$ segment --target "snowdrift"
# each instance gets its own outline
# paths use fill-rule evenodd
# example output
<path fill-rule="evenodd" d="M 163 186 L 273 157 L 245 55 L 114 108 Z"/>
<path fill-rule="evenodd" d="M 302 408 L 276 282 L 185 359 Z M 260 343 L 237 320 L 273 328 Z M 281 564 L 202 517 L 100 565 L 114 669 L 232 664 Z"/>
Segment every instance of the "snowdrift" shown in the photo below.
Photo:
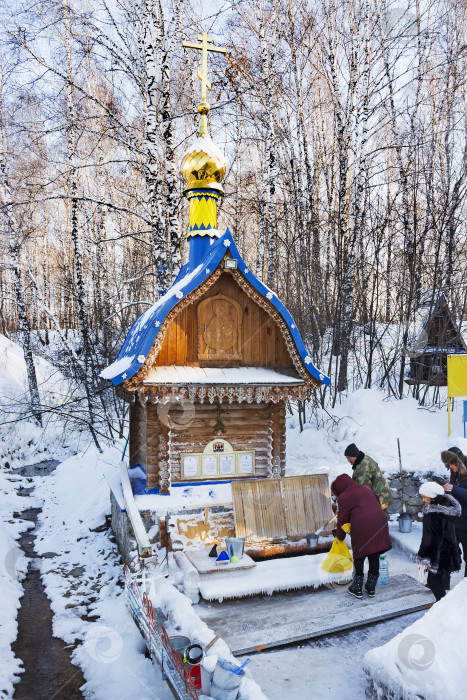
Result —
<path fill-rule="evenodd" d="M 383 391 L 373 388 L 357 390 L 333 408 L 319 409 L 315 418 L 304 426 L 303 433 L 299 432 L 298 421 L 295 415 L 288 419 L 287 450 L 287 475 L 323 472 L 331 472 L 330 479 L 344 471 L 348 472 L 348 465 L 344 456 L 345 447 L 353 441 L 363 451 L 373 457 L 387 475 L 400 471 L 396 438 L 400 438 L 403 467 L 406 471 L 423 473 L 432 472 L 446 478 L 446 470 L 440 459 L 440 451 L 457 444 L 466 454 L 467 450 L 467 440 L 463 438 L 463 425 L 458 411 L 454 416 L 451 436 L 447 437 L 447 416 L 444 410 L 430 411 L 419 407 L 414 398 L 388 399 Z M 457 401 L 457 409 L 461 409 L 461 401 Z"/>
<path fill-rule="evenodd" d="M 19 467 L 24 464 L 38 462 L 53 458 L 65 458 L 79 449 L 81 435 L 73 426 L 70 420 L 71 411 L 79 407 L 79 396 L 74 382 L 66 377 L 49 362 L 35 355 L 34 359 L 41 402 L 44 408 L 42 428 L 33 420 L 28 409 L 29 397 L 26 367 L 22 347 L 0 334 L 0 467 Z M 68 411 L 60 408 L 68 405 Z"/>
<path fill-rule="evenodd" d="M 438 700 L 443 697 L 453 699 L 465 697 L 465 660 L 467 656 L 467 618 L 464 613 L 465 601 L 467 594 L 467 579 L 464 579 L 443 599 L 437 603 L 422 617 L 383 646 L 368 651 L 364 657 L 364 669 L 369 678 L 372 689 L 372 697 L 382 700 Z"/>

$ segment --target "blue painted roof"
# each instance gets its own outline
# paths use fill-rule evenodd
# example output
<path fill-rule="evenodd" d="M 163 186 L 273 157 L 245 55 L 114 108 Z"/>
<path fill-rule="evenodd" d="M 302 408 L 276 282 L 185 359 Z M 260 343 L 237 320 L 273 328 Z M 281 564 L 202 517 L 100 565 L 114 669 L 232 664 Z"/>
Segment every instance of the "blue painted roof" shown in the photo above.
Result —
<path fill-rule="evenodd" d="M 330 385 L 330 379 L 314 366 L 298 331 L 291 315 L 275 294 L 259 281 L 243 261 L 236 246 L 229 229 L 227 229 L 224 235 L 217 239 L 211 239 L 213 242 L 205 256 L 194 270 L 190 271 L 190 263 L 184 265 L 173 285 L 164 296 L 142 314 L 133 324 L 123 344 L 116 361 L 104 370 L 100 376 L 111 380 L 116 386 L 131 377 L 140 369 L 151 349 L 166 317 L 179 301 L 197 289 L 215 270 L 223 258 L 228 248 L 232 257 L 238 260 L 238 269 L 257 291 L 273 305 L 282 316 L 290 331 L 305 368 L 313 378 L 326 385 Z"/>

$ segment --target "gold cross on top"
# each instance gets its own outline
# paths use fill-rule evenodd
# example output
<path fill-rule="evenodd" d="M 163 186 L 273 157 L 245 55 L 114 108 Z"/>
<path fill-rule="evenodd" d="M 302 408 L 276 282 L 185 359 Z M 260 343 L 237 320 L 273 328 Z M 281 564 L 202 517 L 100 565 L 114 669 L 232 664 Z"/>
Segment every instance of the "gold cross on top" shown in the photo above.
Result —
<path fill-rule="evenodd" d="M 201 82 L 201 101 L 205 103 L 207 100 L 207 90 L 211 90 L 211 84 L 207 79 L 207 52 L 212 51 L 226 54 L 226 49 L 221 47 L 207 45 L 214 41 L 208 37 L 207 32 L 203 32 L 200 36 L 199 34 L 197 39 L 203 43 L 197 44 L 186 41 L 181 42 L 183 47 L 197 49 L 202 51 L 202 66 L 201 73 L 198 69 L 198 77 Z"/>

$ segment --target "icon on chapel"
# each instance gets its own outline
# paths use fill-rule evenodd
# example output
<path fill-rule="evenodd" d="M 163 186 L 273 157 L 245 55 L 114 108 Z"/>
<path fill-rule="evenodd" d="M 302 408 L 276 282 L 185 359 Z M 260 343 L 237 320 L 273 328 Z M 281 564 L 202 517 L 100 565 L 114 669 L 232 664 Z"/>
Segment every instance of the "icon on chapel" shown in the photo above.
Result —
<path fill-rule="evenodd" d="M 218 295 L 200 302 L 198 309 L 199 349 L 199 359 L 228 360 L 241 359 L 241 333 L 242 309 L 237 302 L 222 295 Z"/>

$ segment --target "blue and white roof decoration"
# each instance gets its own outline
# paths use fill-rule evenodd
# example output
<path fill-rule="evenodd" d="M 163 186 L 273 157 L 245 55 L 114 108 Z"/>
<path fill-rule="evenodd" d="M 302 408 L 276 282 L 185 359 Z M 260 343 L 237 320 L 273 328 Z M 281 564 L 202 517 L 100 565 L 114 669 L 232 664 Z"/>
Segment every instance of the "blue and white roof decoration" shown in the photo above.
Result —
<path fill-rule="evenodd" d="M 286 323 L 305 368 L 312 378 L 325 385 L 330 385 L 330 379 L 314 366 L 293 320 L 289 312 L 272 291 L 256 278 L 241 257 L 229 229 L 227 229 L 224 235 L 216 239 L 212 238 L 203 257 L 198 257 L 199 263 L 192 270 L 194 256 L 190 256 L 191 261 L 184 265 L 173 285 L 155 304 L 144 312 L 134 323 L 127 336 L 115 362 L 105 369 L 100 376 L 111 381 L 116 386 L 135 375 L 144 363 L 153 346 L 162 325 L 168 315 L 180 301 L 193 292 L 214 272 L 224 257 L 228 248 L 230 256 L 237 260 L 237 269 L 256 290 L 275 307 Z"/>

